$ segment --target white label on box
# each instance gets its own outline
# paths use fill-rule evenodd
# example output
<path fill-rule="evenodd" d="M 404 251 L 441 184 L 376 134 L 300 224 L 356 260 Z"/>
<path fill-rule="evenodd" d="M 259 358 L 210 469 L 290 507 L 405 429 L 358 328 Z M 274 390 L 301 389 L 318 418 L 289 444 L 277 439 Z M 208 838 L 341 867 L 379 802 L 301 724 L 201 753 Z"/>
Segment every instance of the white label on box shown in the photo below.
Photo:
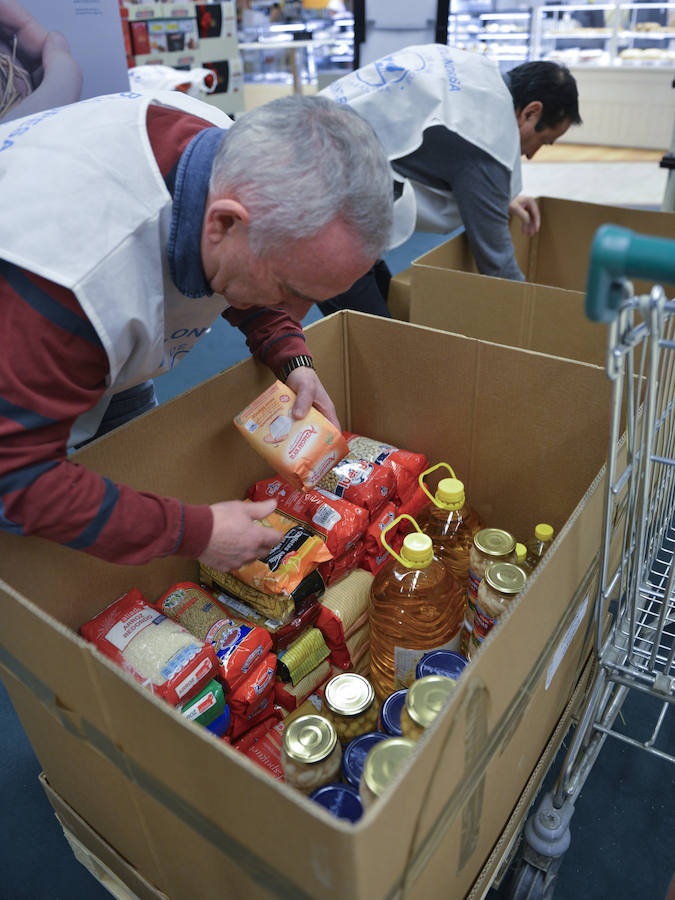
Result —
<path fill-rule="evenodd" d="M 417 649 L 412 649 L 394 646 L 394 689 L 408 688 L 416 678 L 416 666 L 419 661 L 431 648 L 425 650 Z M 460 632 L 454 638 L 442 645 L 434 649 L 440 649 L 458 651 L 459 646 Z"/>
<path fill-rule="evenodd" d="M 590 591 L 584 599 L 566 632 L 555 651 L 547 671 L 545 689 L 548 690 L 552 682 L 553 678 L 573 639 L 586 613 L 590 595 Z"/>
<path fill-rule="evenodd" d="M 126 616 L 120 620 L 106 633 L 105 638 L 122 652 L 123 652 L 132 639 L 143 629 L 152 623 L 160 615 L 154 608 L 149 607 L 145 608 L 134 608 L 131 614 Z"/>

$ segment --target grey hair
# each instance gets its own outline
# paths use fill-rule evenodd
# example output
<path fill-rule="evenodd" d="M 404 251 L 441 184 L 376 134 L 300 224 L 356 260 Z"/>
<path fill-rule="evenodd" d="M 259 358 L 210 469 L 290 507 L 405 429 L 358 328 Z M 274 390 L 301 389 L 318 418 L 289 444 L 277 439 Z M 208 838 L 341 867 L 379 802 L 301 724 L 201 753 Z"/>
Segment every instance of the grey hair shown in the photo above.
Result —
<path fill-rule="evenodd" d="M 312 236 L 335 218 L 341 219 L 360 241 L 365 255 L 373 258 L 379 256 L 389 239 L 393 217 L 393 195 L 392 174 L 384 151 L 370 124 L 348 107 L 324 97 L 294 95 L 269 102 L 245 114 L 227 131 L 215 157 L 209 186 L 212 195 L 235 197 L 251 214 L 249 236 L 251 249 L 258 257 L 280 251 L 292 241 Z"/>

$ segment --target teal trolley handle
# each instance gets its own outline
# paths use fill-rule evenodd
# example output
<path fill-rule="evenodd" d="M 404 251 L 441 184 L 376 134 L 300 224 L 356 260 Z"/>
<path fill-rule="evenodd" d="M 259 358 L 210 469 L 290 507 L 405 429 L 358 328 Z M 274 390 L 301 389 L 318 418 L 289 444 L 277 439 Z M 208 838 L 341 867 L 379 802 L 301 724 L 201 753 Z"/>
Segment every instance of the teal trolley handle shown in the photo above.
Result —
<path fill-rule="evenodd" d="M 623 295 L 621 279 L 634 277 L 675 284 L 675 240 L 640 234 L 618 226 L 606 224 L 598 228 L 592 242 L 587 283 L 586 304 L 586 314 L 592 321 L 609 322 L 615 318 Z"/>

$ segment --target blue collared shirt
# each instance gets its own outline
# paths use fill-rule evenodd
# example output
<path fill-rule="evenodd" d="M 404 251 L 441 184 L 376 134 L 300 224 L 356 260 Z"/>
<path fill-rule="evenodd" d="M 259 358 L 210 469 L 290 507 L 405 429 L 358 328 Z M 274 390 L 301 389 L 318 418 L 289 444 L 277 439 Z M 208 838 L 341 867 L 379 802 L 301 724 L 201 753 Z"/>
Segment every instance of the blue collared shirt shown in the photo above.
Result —
<path fill-rule="evenodd" d="M 204 212 L 213 160 L 225 133 L 224 129 L 212 127 L 201 131 L 192 139 L 181 155 L 176 167 L 165 179 L 168 189 L 173 193 L 173 208 L 167 249 L 170 274 L 175 285 L 185 296 L 193 298 L 212 296 L 213 292 L 206 279 L 201 260 L 201 235 Z"/>

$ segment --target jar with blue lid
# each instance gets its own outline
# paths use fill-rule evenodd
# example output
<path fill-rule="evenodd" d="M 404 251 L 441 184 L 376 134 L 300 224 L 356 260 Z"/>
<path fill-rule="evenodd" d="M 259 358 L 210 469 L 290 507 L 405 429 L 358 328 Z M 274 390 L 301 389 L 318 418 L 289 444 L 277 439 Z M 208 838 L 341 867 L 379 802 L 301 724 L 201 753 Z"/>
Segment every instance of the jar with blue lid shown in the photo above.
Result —
<path fill-rule="evenodd" d="M 366 757 L 371 748 L 382 740 L 386 740 L 390 736 L 381 732 L 368 732 L 355 738 L 344 748 L 341 767 L 343 776 L 348 783 L 358 789 Z"/>
<path fill-rule="evenodd" d="M 310 794 L 309 798 L 323 806 L 336 817 L 355 822 L 360 818 L 363 812 L 363 808 L 358 789 L 349 784 L 331 783 L 318 788 Z"/>
<path fill-rule="evenodd" d="M 444 649 L 435 649 L 425 654 L 419 661 L 416 668 L 416 678 L 420 679 L 429 675 L 439 675 L 457 680 L 468 663 L 468 659 L 455 651 Z"/>
<path fill-rule="evenodd" d="M 405 704 L 405 697 L 407 689 L 403 688 L 393 692 L 383 702 L 381 707 L 378 725 L 380 731 L 390 736 L 401 736 L 402 734 L 400 722 L 401 714 Z"/>

